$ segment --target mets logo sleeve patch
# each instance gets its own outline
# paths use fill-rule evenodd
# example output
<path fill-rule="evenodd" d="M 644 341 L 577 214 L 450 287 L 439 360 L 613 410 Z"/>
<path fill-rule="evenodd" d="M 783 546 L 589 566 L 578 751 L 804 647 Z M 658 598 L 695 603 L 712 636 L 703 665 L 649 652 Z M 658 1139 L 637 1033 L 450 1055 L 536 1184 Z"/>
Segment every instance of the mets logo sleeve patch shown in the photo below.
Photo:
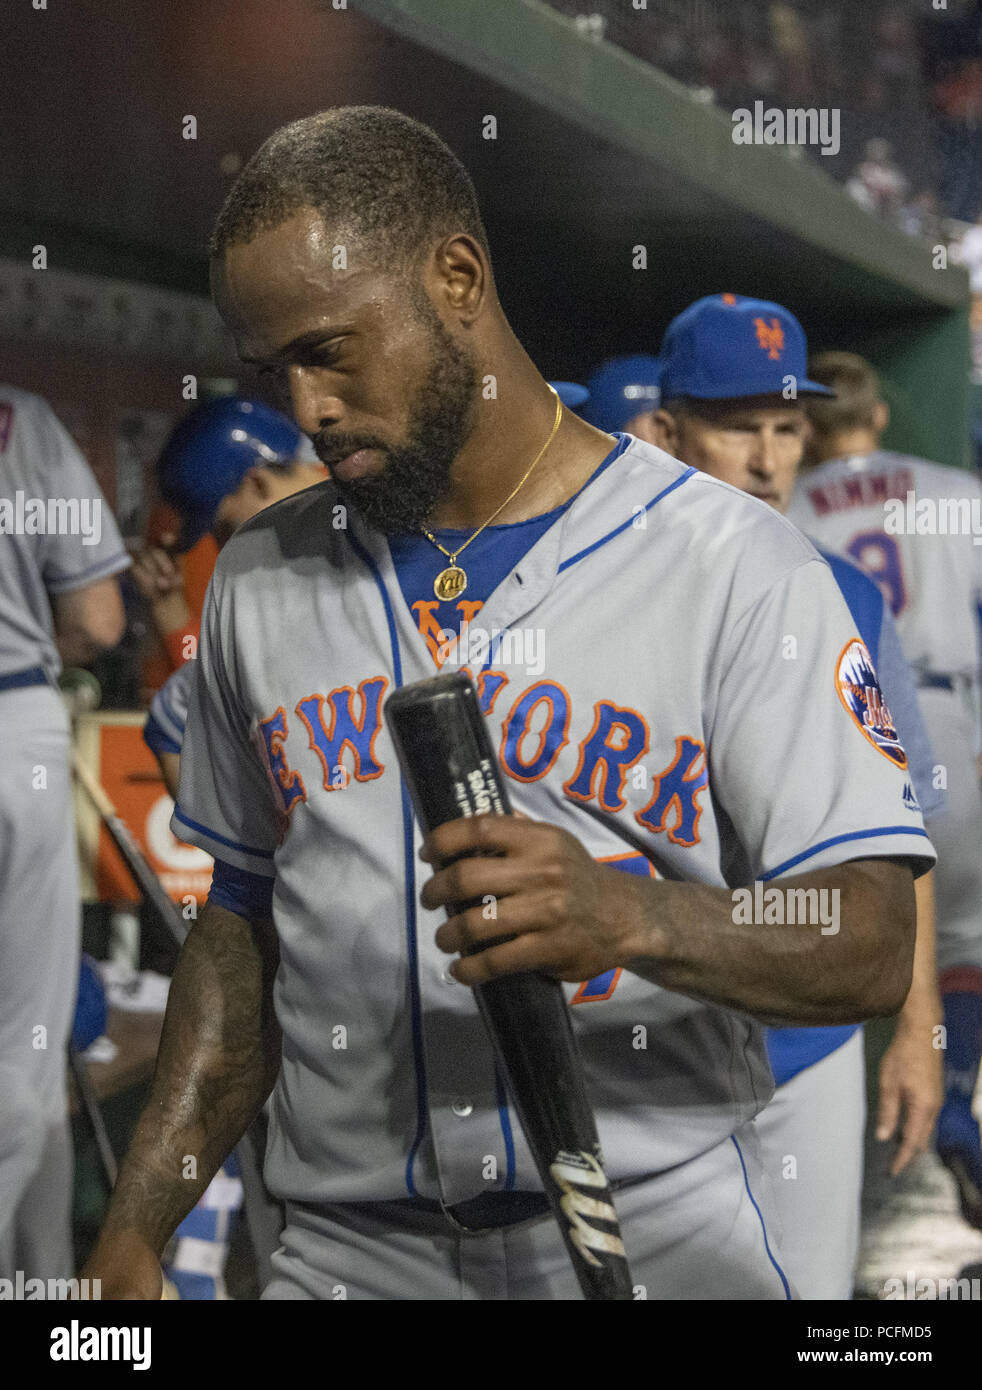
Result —
<path fill-rule="evenodd" d="M 901 769 L 907 769 L 908 761 L 893 718 L 888 707 L 868 650 L 864 642 L 857 637 L 846 644 L 838 657 L 835 674 L 836 687 L 840 700 L 865 738 L 885 757 Z"/>

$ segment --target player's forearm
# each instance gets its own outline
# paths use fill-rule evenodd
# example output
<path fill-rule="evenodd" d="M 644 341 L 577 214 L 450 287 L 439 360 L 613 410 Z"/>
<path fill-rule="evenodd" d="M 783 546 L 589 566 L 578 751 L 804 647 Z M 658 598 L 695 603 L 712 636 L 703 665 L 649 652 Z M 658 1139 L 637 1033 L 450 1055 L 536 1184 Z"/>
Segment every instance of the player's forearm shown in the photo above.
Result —
<path fill-rule="evenodd" d="M 79 630 L 61 632 L 56 635 L 55 644 L 63 667 L 88 667 L 101 655 L 105 648 L 92 641 L 86 634 Z"/>
<path fill-rule="evenodd" d="M 161 749 L 155 752 L 155 756 L 162 774 L 168 794 L 176 801 L 178 794 L 180 774 L 180 754 Z"/>
<path fill-rule="evenodd" d="M 268 1096 L 278 1071 L 281 1041 L 272 1006 L 272 982 L 277 962 L 272 929 L 255 929 L 233 912 L 208 905 L 187 937 L 173 977 L 152 1091 L 123 1164 L 101 1237 L 102 1241 L 124 1232 L 136 1232 L 160 1254 L 173 1231 L 194 1204 Z"/>
<path fill-rule="evenodd" d="M 883 861 L 864 861 L 763 886 L 755 899 L 752 885 L 749 900 L 728 890 L 699 885 L 639 880 L 632 887 L 642 902 L 638 955 L 625 962 L 628 969 L 664 987 L 751 1014 L 764 1023 L 809 1026 L 844 1024 L 897 1011 L 910 986 L 914 940 L 914 900 L 909 869 Z M 800 924 L 799 900 L 790 898 L 790 889 L 818 889 L 816 920 Z M 778 889 L 780 897 L 763 898 L 764 889 Z M 791 902 L 795 903 L 797 923 L 789 925 Z"/>
<path fill-rule="evenodd" d="M 934 897 L 934 870 L 916 880 L 915 886 L 916 910 L 916 939 L 911 987 L 900 1013 L 899 1023 L 903 1027 L 928 1033 L 943 1022 L 943 1009 L 938 985 L 935 940 Z"/>
<path fill-rule="evenodd" d="M 81 624 L 70 621 L 62 621 L 55 629 L 55 642 L 63 667 L 88 667 L 104 653 L 111 650 L 117 643 L 98 633 L 93 632 Z"/>
<path fill-rule="evenodd" d="M 191 611 L 183 591 L 178 589 L 152 601 L 150 608 L 152 620 L 162 639 L 175 633 L 182 633 L 191 622 Z"/>

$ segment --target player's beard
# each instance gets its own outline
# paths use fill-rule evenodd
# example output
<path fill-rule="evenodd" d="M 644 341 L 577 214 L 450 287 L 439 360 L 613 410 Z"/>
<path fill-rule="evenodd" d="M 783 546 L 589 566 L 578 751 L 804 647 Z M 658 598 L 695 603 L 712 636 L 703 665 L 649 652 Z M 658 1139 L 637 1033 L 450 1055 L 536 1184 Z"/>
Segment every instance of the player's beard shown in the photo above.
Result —
<path fill-rule="evenodd" d="M 372 438 L 332 434 L 317 450 L 323 461 L 330 464 L 361 448 L 378 449 L 384 456 L 384 467 L 375 475 L 335 483 L 342 500 L 356 510 L 370 527 L 388 534 L 419 531 L 437 504 L 449 493 L 453 462 L 474 428 L 480 372 L 472 354 L 454 341 L 430 303 L 414 296 L 416 312 L 429 330 L 433 353 L 430 369 L 412 404 L 406 443 L 397 447 Z"/>

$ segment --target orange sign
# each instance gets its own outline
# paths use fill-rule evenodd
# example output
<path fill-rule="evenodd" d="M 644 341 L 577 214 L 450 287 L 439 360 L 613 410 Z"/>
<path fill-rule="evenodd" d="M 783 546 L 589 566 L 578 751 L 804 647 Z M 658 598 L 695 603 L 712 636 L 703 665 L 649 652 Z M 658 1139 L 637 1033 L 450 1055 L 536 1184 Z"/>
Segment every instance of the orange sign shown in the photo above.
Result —
<path fill-rule="evenodd" d="M 164 785 L 157 763 L 142 737 L 144 715 L 97 713 L 80 718 L 77 741 L 79 754 L 99 781 L 170 897 L 179 903 L 189 895 L 203 903 L 210 889 L 213 861 L 204 851 L 178 840 L 168 827 L 174 804 Z M 84 899 L 138 902 L 141 895 L 122 858 L 82 789 L 78 788 L 76 795 Z"/>

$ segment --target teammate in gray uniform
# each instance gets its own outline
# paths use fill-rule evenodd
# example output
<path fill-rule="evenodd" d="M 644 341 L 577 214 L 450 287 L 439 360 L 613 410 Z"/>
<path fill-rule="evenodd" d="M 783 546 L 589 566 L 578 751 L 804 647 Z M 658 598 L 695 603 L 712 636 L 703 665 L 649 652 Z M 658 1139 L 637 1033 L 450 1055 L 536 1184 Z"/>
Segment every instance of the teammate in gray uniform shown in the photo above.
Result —
<path fill-rule="evenodd" d="M 786 512 L 808 429 L 803 405 L 824 388 L 806 382 L 806 341 L 800 323 L 781 305 L 726 293 L 701 298 L 668 325 L 662 357 L 661 381 L 664 400 L 651 419 L 657 441 L 676 457 Z M 778 1089 L 757 1119 L 766 1168 L 773 1181 L 782 1223 L 786 1269 L 804 1299 L 851 1298 L 859 1240 L 865 1116 L 865 1066 L 860 1029 L 846 1027 L 768 1031 L 768 1052 Z M 918 936 L 914 983 L 901 1012 L 897 1035 L 880 1065 L 880 1118 L 891 1135 L 903 1114 L 902 1137 L 895 1160 L 895 1172 L 929 1144 L 941 1099 L 941 1065 L 933 1030 L 942 1017 L 934 969 L 932 874 L 917 880 Z M 834 556 L 826 556 L 874 664 L 908 759 L 912 802 L 928 813 L 941 803 L 932 785 L 933 759 L 913 686 L 888 609 L 874 583 L 855 566 Z M 796 381 L 797 395 L 788 399 L 786 384 Z"/>
<path fill-rule="evenodd" d="M 72 1159 L 65 1076 L 65 1055 L 78 987 L 80 936 L 79 889 L 69 755 L 69 720 L 56 686 L 63 663 L 82 666 L 116 645 L 124 632 L 124 609 L 116 575 L 130 564 L 115 523 L 93 475 L 68 433 L 40 397 L 4 384 L 0 389 L 0 768 L 0 1098 L 0 1278 L 66 1278 L 73 1272 L 71 1233 Z"/>
<path fill-rule="evenodd" d="M 982 485 L 974 474 L 879 448 L 890 415 L 871 366 L 852 353 L 828 353 L 815 360 L 818 378 L 835 386 L 837 399 L 809 412 L 813 431 L 809 467 L 802 475 L 788 515 L 829 547 L 856 560 L 879 582 L 892 608 L 903 648 L 918 680 L 920 702 L 939 767 L 945 769 L 944 810 L 931 819 L 931 834 L 937 848 L 937 952 L 945 1025 L 945 1098 L 938 1124 L 937 1150 L 957 1181 L 963 1217 L 982 1230 L 982 1144 L 972 1105 L 982 1054 L 982 804 L 977 761 L 980 745 L 980 653 L 979 606 L 982 598 Z"/>
<path fill-rule="evenodd" d="M 905 777 L 891 731 L 862 714 L 882 707 L 877 685 L 827 567 L 797 531 L 769 508 L 625 435 L 613 439 L 563 411 L 511 331 L 496 296 L 483 226 L 468 175 L 433 132 L 395 111 L 341 107 L 279 130 L 238 176 L 212 238 L 214 294 L 243 356 L 278 378 L 333 480 L 270 508 L 240 529 L 220 554 L 206 608 L 184 747 L 175 832 L 217 856 L 211 898 L 189 934 L 172 985 L 156 1079 L 88 1271 L 110 1296 L 158 1297 L 161 1246 L 275 1084 L 265 1178 L 288 1211 L 268 1298 L 493 1299 L 577 1298 L 575 1278 L 496 1068 L 469 986 L 500 973 L 540 968 L 565 981 L 635 1279 L 651 1298 L 789 1298 L 779 1259 L 751 1121 L 772 1090 L 758 1019 L 831 1024 L 896 1010 L 909 988 L 913 947 L 912 878 L 934 860 L 917 812 L 902 816 Z M 386 691 L 435 673 L 424 626 L 458 612 L 454 660 L 472 670 L 522 818 L 481 816 L 441 827 L 421 842 L 381 715 Z M 743 924 L 734 904 L 761 880 L 842 893 L 840 927 Z M 496 905 L 446 919 L 446 904 L 475 897 Z M 474 956 L 459 953 L 488 934 L 514 938 Z M 802 660 L 780 659 L 787 630 L 798 632 Z"/>

